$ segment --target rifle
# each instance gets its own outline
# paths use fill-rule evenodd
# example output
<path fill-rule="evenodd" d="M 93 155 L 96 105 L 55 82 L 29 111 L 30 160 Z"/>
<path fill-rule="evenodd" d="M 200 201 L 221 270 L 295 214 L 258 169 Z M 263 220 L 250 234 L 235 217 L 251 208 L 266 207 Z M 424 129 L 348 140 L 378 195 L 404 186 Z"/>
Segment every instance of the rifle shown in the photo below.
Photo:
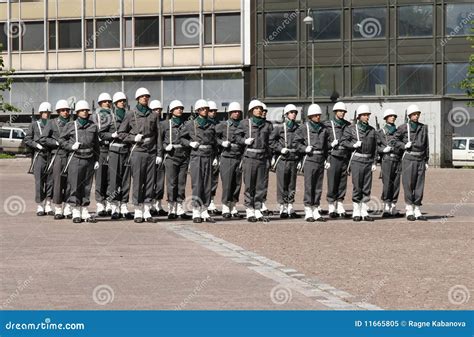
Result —
<path fill-rule="evenodd" d="M 63 175 L 67 175 L 67 171 L 70 163 L 76 151 L 74 150 L 70 155 L 66 164 L 61 174 Z M 78 122 L 74 121 L 75 135 L 75 141 L 78 142 L 78 134 L 77 123 Z"/>
<path fill-rule="evenodd" d="M 272 158 L 271 162 L 270 171 L 275 172 L 280 159 L 281 159 L 282 155 L 281 153 L 275 160 L 275 154 Z M 286 127 L 284 110 L 283 109 L 282 118 L 282 125 L 284 133 L 284 143 L 285 149 L 287 146 L 287 131 Z"/>
<path fill-rule="evenodd" d="M 355 127 L 357 139 L 358 142 L 360 140 L 359 133 L 357 125 L 357 119 L 356 110 L 354 110 L 354 115 L 353 124 Z M 350 167 L 354 156 L 356 151 L 356 149 L 355 148 L 352 152 L 350 159 L 348 163 L 347 169 L 346 172 L 348 176 L 351 174 L 351 171 Z"/>

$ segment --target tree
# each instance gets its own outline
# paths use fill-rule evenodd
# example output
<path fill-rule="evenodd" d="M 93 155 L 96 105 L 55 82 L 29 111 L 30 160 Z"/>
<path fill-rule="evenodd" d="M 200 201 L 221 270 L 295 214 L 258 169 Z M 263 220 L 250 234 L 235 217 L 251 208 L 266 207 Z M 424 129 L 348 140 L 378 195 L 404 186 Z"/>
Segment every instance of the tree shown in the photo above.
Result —
<path fill-rule="evenodd" d="M 4 92 L 11 90 L 11 85 L 13 81 L 11 77 L 15 69 L 4 69 L 4 63 L 3 58 L 1 55 L 1 51 L 3 50 L 3 46 L 4 45 L 0 44 L 0 111 L 7 112 L 5 111 L 12 112 L 18 112 L 19 110 L 15 107 L 4 100 Z"/>
<path fill-rule="evenodd" d="M 464 80 L 460 84 L 460 88 L 465 90 L 467 95 L 470 99 L 467 105 L 470 106 L 474 106 L 474 54 L 470 54 L 469 61 L 468 71 Z M 471 29 L 470 27 L 471 35 L 466 38 L 472 42 L 471 47 L 474 50 L 474 20 L 470 20 Z"/>

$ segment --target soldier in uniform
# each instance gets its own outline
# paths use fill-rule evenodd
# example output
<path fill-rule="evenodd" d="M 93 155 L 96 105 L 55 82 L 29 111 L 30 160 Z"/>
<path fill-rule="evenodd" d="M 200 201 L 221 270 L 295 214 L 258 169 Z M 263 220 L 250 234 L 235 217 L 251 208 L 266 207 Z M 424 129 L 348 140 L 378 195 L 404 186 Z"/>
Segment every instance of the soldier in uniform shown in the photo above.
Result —
<path fill-rule="evenodd" d="M 266 205 L 267 196 L 269 180 L 270 171 L 272 158 L 273 158 L 273 152 L 270 146 L 268 146 L 266 154 L 267 156 L 267 168 L 265 171 L 265 184 L 266 188 L 264 193 L 263 200 L 261 208 L 261 212 L 265 218 L 266 217 L 273 215 L 273 211 L 268 209 Z M 268 111 L 267 107 L 265 103 L 262 102 L 263 112 L 262 118 L 266 121 Z"/>
<path fill-rule="evenodd" d="M 112 212 L 110 204 L 107 200 L 108 178 L 108 165 L 109 147 L 110 143 L 113 139 L 111 130 L 113 117 L 111 111 L 112 99 L 108 93 L 101 93 L 98 98 L 98 103 L 99 107 L 92 117 L 91 119 L 99 128 L 100 153 L 99 158 L 99 167 L 96 171 L 95 176 L 95 188 L 96 210 L 96 214 L 99 216 L 107 216 L 110 210 L 109 216 Z"/>
<path fill-rule="evenodd" d="M 299 125 L 296 121 L 296 117 L 298 112 L 294 104 L 289 104 L 284 107 L 284 113 L 285 117 L 281 127 L 274 128 L 271 138 L 271 147 L 277 155 L 275 164 L 276 168 L 277 188 L 277 201 L 279 204 L 280 218 L 297 218 L 301 217 L 294 210 L 293 205 L 295 198 L 297 174 L 297 167 L 300 157 L 295 140 L 295 136 L 299 129 Z"/>
<path fill-rule="evenodd" d="M 229 105 L 229 117 L 227 121 L 223 121 L 216 126 L 216 132 L 217 142 L 222 148 L 220 163 L 220 172 L 222 183 L 222 216 L 227 219 L 232 217 L 241 219 L 242 215 L 237 210 L 236 205 L 239 200 L 241 186 L 242 172 L 240 166 L 244 147 L 237 143 L 235 133 L 240 123 L 241 113 L 241 108 L 239 102 L 231 102 Z"/>
<path fill-rule="evenodd" d="M 52 175 L 47 172 L 48 161 L 50 154 L 48 150 L 47 145 L 43 136 L 44 131 L 49 121 L 51 110 L 51 104 L 47 102 L 42 102 L 39 107 L 39 120 L 32 121 L 27 131 L 24 139 L 25 145 L 33 150 L 33 157 L 32 161 L 34 178 L 35 178 L 35 201 L 37 204 L 37 216 L 54 215 L 51 203 L 51 199 L 53 195 L 53 182 Z"/>
<path fill-rule="evenodd" d="M 377 146 L 378 152 L 381 158 L 381 177 L 383 185 L 383 189 L 381 199 L 384 204 L 382 217 L 396 217 L 400 215 L 396 207 L 397 202 L 400 189 L 401 159 L 403 152 L 403 148 L 400 148 L 395 139 L 395 133 L 397 130 L 395 123 L 397 116 L 394 110 L 390 109 L 384 110 L 384 119 L 386 123 L 383 128 L 377 131 Z"/>
<path fill-rule="evenodd" d="M 213 157 L 216 151 L 215 130 L 215 125 L 209 122 L 208 117 L 208 112 L 209 106 L 206 100 L 200 99 L 196 101 L 194 108 L 198 115 L 194 120 L 189 120 L 185 125 L 182 141 L 183 145 L 191 148 L 190 167 L 192 186 L 193 223 L 210 222 L 216 222 L 209 214 L 207 210 L 211 200 L 211 185 L 212 163 Z"/>
<path fill-rule="evenodd" d="M 300 126 L 295 136 L 294 140 L 298 147 L 300 153 L 304 154 L 302 165 L 304 176 L 304 195 L 305 219 L 308 222 L 320 221 L 324 222 L 325 220 L 319 212 L 320 201 L 322 193 L 323 180 L 324 176 L 324 170 L 329 168 L 330 164 L 326 162 L 328 154 L 328 142 L 329 134 L 328 130 L 321 122 L 321 109 L 319 105 L 315 104 L 311 104 L 308 109 L 307 115 L 308 119 L 304 126 Z"/>
<path fill-rule="evenodd" d="M 413 104 L 408 106 L 407 113 L 409 119 L 408 123 L 401 125 L 395 133 L 395 138 L 399 146 L 403 148 L 404 152 L 402 160 L 402 182 L 404 190 L 406 209 L 406 216 L 408 221 L 413 221 L 417 220 L 426 221 L 427 219 L 422 213 L 420 208 L 422 204 L 425 178 L 426 170 L 428 169 L 429 153 L 428 128 L 426 125 L 419 122 L 419 118 L 421 113 L 419 107 Z"/>
<path fill-rule="evenodd" d="M 136 105 L 132 110 L 127 113 L 123 121 L 120 125 L 118 133 L 124 143 L 130 144 L 129 161 L 131 168 L 131 174 L 133 183 L 132 194 L 132 198 L 134 206 L 134 222 L 141 223 L 144 221 L 154 223 L 155 221 L 150 212 L 154 193 L 153 189 L 154 185 L 155 165 L 161 164 L 162 159 L 157 152 L 158 132 L 158 120 L 157 115 L 152 112 L 148 105 L 150 96 L 150 92 L 145 88 L 138 88 L 135 93 Z"/>
<path fill-rule="evenodd" d="M 327 171 L 328 188 L 327 192 L 328 212 L 330 218 L 347 217 L 347 215 L 343 205 L 343 201 L 345 197 L 347 184 L 347 169 L 350 155 L 350 151 L 341 144 L 341 140 L 345 128 L 351 124 L 343 118 L 347 112 L 346 105 L 342 102 L 338 102 L 333 106 L 334 118 L 324 123 L 329 132 L 329 137 L 328 141 L 330 146 L 330 151 L 328 159 L 329 167 Z"/>
<path fill-rule="evenodd" d="M 119 128 L 126 115 L 126 106 L 127 100 L 126 95 L 122 92 L 116 92 L 113 96 L 112 100 L 115 107 L 112 113 L 112 120 L 109 131 L 111 139 L 109 148 L 108 171 L 108 197 L 111 207 L 111 218 L 114 220 L 121 218 L 132 219 L 133 215 L 129 212 L 127 204 L 129 200 L 129 196 L 131 180 L 130 173 L 130 166 L 126 164 L 130 150 L 129 145 L 123 142 L 119 135 Z"/>
<path fill-rule="evenodd" d="M 269 217 L 262 215 L 262 204 L 267 191 L 267 187 L 264 175 L 268 174 L 268 161 L 267 150 L 270 143 L 270 137 L 273 131 L 273 125 L 263 118 L 263 103 L 257 100 L 253 100 L 249 103 L 248 110 L 251 116 L 240 123 L 236 132 L 237 143 L 245 146 L 243 162 L 243 172 L 245 188 L 244 197 L 244 203 L 246 207 L 246 217 L 249 222 L 264 221 L 269 221 Z"/>
<path fill-rule="evenodd" d="M 62 173 L 68 158 L 68 154 L 66 150 L 60 146 L 61 135 L 66 125 L 70 120 L 70 108 L 66 100 L 59 100 L 55 106 L 55 111 L 58 113 L 58 117 L 49 121 L 46 126 L 43 132 L 42 141 L 51 151 L 51 155 L 52 157 L 48 167 L 51 172 L 53 181 L 53 204 L 55 204 L 54 209 L 54 219 L 57 220 L 63 219 L 66 217 L 71 218 L 72 216 L 69 204 L 66 203 L 67 197 L 67 176 Z"/>
<path fill-rule="evenodd" d="M 168 214 L 164 209 L 162 205 L 162 201 L 164 194 L 165 172 L 165 167 L 163 162 L 160 162 L 160 164 L 156 165 L 155 174 L 155 192 L 154 201 L 151 212 L 152 215 L 160 216 L 164 216 Z M 158 100 L 152 100 L 149 105 L 151 110 L 157 115 L 158 123 L 162 123 L 162 103 Z M 158 129 L 158 146 L 160 154 L 160 158 L 163 158 L 162 149 L 162 131 L 160 126 Z"/>
<path fill-rule="evenodd" d="M 183 141 L 183 137 L 185 126 L 183 115 L 184 105 L 178 100 L 173 100 L 168 107 L 171 115 L 169 119 L 161 122 L 161 127 L 163 147 L 159 147 L 159 151 L 164 151 L 164 157 L 166 180 L 168 203 L 168 219 L 175 219 L 179 217 L 186 219 L 191 218 L 186 213 L 183 207 L 183 203 L 185 199 L 185 192 L 190 153 L 189 147 L 185 147 Z"/>
<path fill-rule="evenodd" d="M 60 143 L 61 147 L 71 152 L 70 153 L 66 164 L 68 184 L 70 189 L 67 201 L 72 207 L 72 211 L 73 223 L 80 223 L 81 221 L 92 222 L 96 222 L 96 219 L 89 214 L 87 207 L 89 206 L 93 175 L 95 170 L 99 169 L 99 155 L 100 151 L 99 134 L 98 126 L 89 119 L 89 114 L 90 110 L 89 105 L 86 101 L 81 100 L 75 105 L 77 119 L 66 124 L 64 131 L 61 135 L 61 139 Z"/>
<path fill-rule="evenodd" d="M 376 153 L 377 149 L 376 138 L 376 130 L 368 124 L 371 112 L 368 106 L 364 104 L 357 108 L 357 124 L 345 128 L 341 144 L 346 148 L 353 149 L 349 165 L 352 174 L 353 194 L 352 192 L 353 210 L 353 221 L 362 221 L 360 220 L 371 221 L 375 220 L 368 214 L 368 208 L 367 204 L 370 200 L 372 183 L 372 172 L 376 170 Z"/>
<path fill-rule="evenodd" d="M 222 214 L 218 210 L 214 202 L 215 197 L 218 185 L 219 172 L 219 168 L 220 148 L 216 146 L 216 151 L 213 158 L 212 163 L 211 186 L 211 200 L 210 204 L 208 208 L 208 213 L 215 215 Z M 218 112 L 217 104 L 213 101 L 208 101 L 209 108 L 208 117 L 208 121 L 216 127 L 219 123 L 217 119 L 217 110 Z"/>

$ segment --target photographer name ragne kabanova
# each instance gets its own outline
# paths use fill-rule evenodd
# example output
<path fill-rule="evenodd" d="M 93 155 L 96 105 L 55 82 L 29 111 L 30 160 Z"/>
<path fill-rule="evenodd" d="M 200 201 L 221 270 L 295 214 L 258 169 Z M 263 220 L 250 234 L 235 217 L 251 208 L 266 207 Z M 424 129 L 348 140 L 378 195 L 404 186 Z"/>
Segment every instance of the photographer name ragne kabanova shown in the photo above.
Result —
<path fill-rule="evenodd" d="M 457 328 L 455 327 L 465 328 L 466 326 L 466 322 L 464 321 L 445 321 L 441 320 L 423 321 L 415 321 L 409 320 L 408 319 L 406 327 L 427 328 L 431 327 L 436 328 L 438 327 L 443 328 Z"/>

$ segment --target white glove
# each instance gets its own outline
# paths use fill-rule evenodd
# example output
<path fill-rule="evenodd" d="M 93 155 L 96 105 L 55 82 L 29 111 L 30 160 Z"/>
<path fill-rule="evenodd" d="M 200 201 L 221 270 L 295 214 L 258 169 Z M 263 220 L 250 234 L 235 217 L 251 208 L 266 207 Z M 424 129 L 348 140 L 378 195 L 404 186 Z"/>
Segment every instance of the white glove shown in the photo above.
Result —
<path fill-rule="evenodd" d="M 170 151 L 173 149 L 173 145 L 172 144 L 168 144 L 165 148 L 165 151 L 169 152 Z"/>
<path fill-rule="evenodd" d="M 372 172 L 376 171 L 377 166 L 374 164 L 373 164 L 371 168 L 371 170 Z"/>
<path fill-rule="evenodd" d="M 217 158 L 215 158 L 212 163 L 212 166 L 215 166 L 213 167 L 218 166 L 219 162 L 218 162 Z"/>
<path fill-rule="evenodd" d="M 357 148 L 361 147 L 362 143 L 361 141 L 356 141 L 356 142 L 353 146 L 353 148 Z"/>
<path fill-rule="evenodd" d="M 56 146 L 59 146 L 60 145 L 58 141 L 55 141 Z"/>
<path fill-rule="evenodd" d="M 305 148 L 305 152 L 307 153 L 311 153 L 312 151 L 312 146 L 308 146 Z"/>
<path fill-rule="evenodd" d="M 324 167 L 327 171 L 330 167 L 332 165 L 327 161 L 325 161 L 324 166 Z"/>
<path fill-rule="evenodd" d="M 162 158 L 158 156 L 157 156 L 155 161 L 156 165 L 160 165 L 162 162 Z"/>
<path fill-rule="evenodd" d="M 112 133 L 111 137 L 113 138 L 117 138 L 118 137 L 118 133 L 115 131 L 116 132 Z"/>
<path fill-rule="evenodd" d="M 331 143 L 331 147 L 333 147 L 333 148 L 337 146 L 339 142 L 338 141 L 337 139 L 333 140 Z"/>
<path fill-rule="evenodd" d="M 195 141 L 193 141 L 189 143 L 190 146 L 195 149 L 199 147 L 199 143 Z"/>
<path fill-rule="evenodd" d="M 245 143 L 246 145 L 250 145 L 254 142 L 254 138 L 247 138 L 246 140 L 245 138 Z"/>
<path fill-rule="evenodd" d="M 426 172 L 429 168 L 429 167 L 428 163 L 425 163 L 425 170 Z"/>
<path fill-rule="evenodd" d="M 230 146 L 230 142 L 228 141 L 223 141 L 222 143 L 222 147 L 226 148 Z"/>
<path fill-rule="evenodd" d="M 383 153 L 387 153 L 391 152 L 392 148 L 390 146 L 386 146 L 383 150 Z"/>
<path fill-rule="evenodd" d="M 97 170 L 99 167 L 100 166 L 98 161 L 96 161 L 94 165 L 94 170 Z"/>
<path fill-rule="evenodd" d="M 289 149 L 285 147 L 286 148 L 282 148 L 280 152 L 283 154 L 285 154 L 289 152 Z"/>
<path fill-rule="evenodd" d="M 36 146 L 37 149 L 42 150 L 43 150 L 44 147 L 42 145 L 38 144 Z"/>
<path fill-rule="evenodd" d="M 72 150 L 74 150 L 74 151 L 79 149 L 80 144 L 79 142 L 75 142 L 72 146 Z"/>
<path fill-rule="evenodd" d="M 410 141 L 406 143 L 404 147 L 406 148 L 404 149 L 408 149 L 412 147 L 412 142 Z"/>
<path fill-rule="evenodd" d="M 298 162 L 297 167 L 297 171 L 300 171 L 302 167 L 302 162 L 300 162 L 302 161 Z"/>
<path fill-rule="evenodd" d="M 141 142 L 143 137 L 143 135 L 141 134 L 137 134 L 134 139 L 135 142 Z"/>

